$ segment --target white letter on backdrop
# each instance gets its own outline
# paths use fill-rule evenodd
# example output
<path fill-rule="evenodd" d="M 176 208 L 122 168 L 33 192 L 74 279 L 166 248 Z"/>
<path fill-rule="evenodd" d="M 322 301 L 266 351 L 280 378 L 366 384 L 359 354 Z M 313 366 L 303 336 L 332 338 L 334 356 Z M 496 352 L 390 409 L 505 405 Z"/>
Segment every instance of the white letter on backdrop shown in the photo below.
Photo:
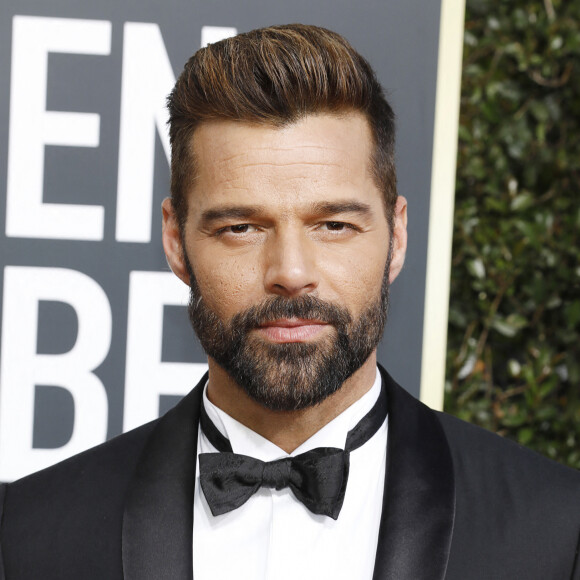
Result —
<path fill-rule="evenodd" d="M 233 27 L 205 26 L 203 26 L 201 30 L 201 47 L 204 47 L 211 43 L 214 43 L 226 38 L 228 38 L 237 35 L 237 29 Z"/>
<path fill-rule="evenodd" d="M 102 363 L 110 349 L 112 322 L 111 309 L 106 295 L 97 282 L 80 272 L 68 269 L 7 266 L 4 271 L 4 286 L 0 373 L 0 481 L 11 481 L 55 463 L 102 442 L 106 439 L 108 420 L 108 400 L 103 384 L 92 371 Z M 57 449 L 33 449 L 34 397 L 35 385 L 58 386 L 67 389 L 74 399 L 74 422 L 72 435 L 68 443 Z M 39 301 L 56 301 L 70 304 L 76 312 L 78 320 L 78 333 L 73 349 L 63 354 L 37 354 L 38 306 Z"/>
<path fill-rule="evenodd" d="M 123 429 L 127 431 L 159 416 L 159 395 L 185 395 L 201 378 L 207 369 L 207 364 L 189 363 L 162 362 L 163 310 L 164 305 L 187 305 L 188 289 L 173 273 L 132 271 L 130 275 L 129 306 L 128 319 L 124 419 Z"/>
<path fill-rule="evenodd" d="M 124 28 L 124 39 L 121 102 L 121 110 L 117 204 L 116 239 L 123 242 L 134 242 L 149 243 L 151 236 L 155 136 L 158 131 L 168 161 L 170 156 L 169 138 L 166 125 L 167 120 L 166 99 L 175 82 L 175 78 L 158 25 L 153 23 L 141 23 L 127 22 Z"/>
<path fill-rule="evenodd" d="M 102 240 L 104 224 L 104 208 L 100 206 L 43 203 L 44 159 L 44 145 L 95 147 L 99 146 L 100 126 L 100 115 L 93 113 L 46 111 L 48 52 L 107 55 L 110 51 L 111 35 L 111 23 L 107 21 L 84 20 L 30 16 L 15 16 L 13 20 L 11 88 L 6 221 L 6 235 L 12 237 Z"/>

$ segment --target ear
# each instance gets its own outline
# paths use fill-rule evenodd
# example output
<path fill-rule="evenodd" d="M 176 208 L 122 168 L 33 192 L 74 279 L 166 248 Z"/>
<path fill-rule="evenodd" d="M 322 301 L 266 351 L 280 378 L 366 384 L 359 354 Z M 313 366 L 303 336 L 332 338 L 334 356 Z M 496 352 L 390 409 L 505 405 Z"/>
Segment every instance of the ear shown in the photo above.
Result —
<path fill-rule="evenodd" d="M 391 284 L 401 271 L 404 264 L 407 245 L 407 200 L 402 196 L 398 196 L 394 210 L 393 229 L 392 235 L 393 241 L 393 246 L 389 280 Z"/>
<path fill-rule="evenodd" d="M 168 264 L 175 275 L 179 277 L 183 282 L 189 286 L 190 278 L 184 259 L 184 251 L 178 221 L 171 198 L 165 198 L 162 203 L 162 241 Z"/>

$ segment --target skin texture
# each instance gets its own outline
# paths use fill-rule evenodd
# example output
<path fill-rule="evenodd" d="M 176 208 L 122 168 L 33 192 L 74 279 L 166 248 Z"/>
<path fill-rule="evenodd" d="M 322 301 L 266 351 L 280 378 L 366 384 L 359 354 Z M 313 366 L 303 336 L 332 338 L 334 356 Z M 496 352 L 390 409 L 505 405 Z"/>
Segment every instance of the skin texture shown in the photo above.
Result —
<path fill-rule="evenodd" d="M 170 199 L 163 201 L 163 243 L 169 264 L 176 275 L 188 285 L 190 281 L 183 253 L 188 256 L 205 303 L 223 320 L 230 320 L 234 315 L 273 296 L 292 298 L 308 294 L 346 308 L 355 320 L 379 294 L 388 254 L 390 234 L 381 193 L 373 182 L 370 170 L 371 137 L 366 119 L 359 113 L 311 115 L 283 128 L 227 121 L 213 121 L 202 124 L 195 132 L 192 145 L 197 162 L 198 174 L 188 195 L 188 214 L 182 239 Z M 289 453 L 369 390 L 375 379 L 376 350 L 339 390 L 318 405 L 297 411 L 271 411 L 250 398 L 210 356 L 208 395 L 212 403 Z M 261 340 L 274 342 L 323 341 L 335 330 L 329 325 L 283 320 L 253 331 Z M 406 247 L 406 200 L 399 196 L 393 222 L 393 251 L 389 278 L 392 283 L 403 266 Z"/>

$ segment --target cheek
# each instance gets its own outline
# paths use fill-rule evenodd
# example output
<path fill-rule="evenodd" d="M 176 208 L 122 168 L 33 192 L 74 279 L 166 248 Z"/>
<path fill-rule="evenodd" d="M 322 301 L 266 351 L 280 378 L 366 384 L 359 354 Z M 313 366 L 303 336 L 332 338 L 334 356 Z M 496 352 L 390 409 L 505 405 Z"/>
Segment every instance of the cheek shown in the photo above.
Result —
<path fill-rule="evenodd" d="M 246 308 L 255 304 L 261 297 L 256 296 L 259 286 L 257 268 L 253 265 L 245 265 L 235 260 L 228 260 L 226 264 L 216 260 L 209 259 L 207 260 L 198 260 L 192 264 L 201 293 L 206 304 L 219 315 L 227 318 Z"/>
<path fill-rule="evenodd" d="M 334 267 L 326 273 L 326 278 L 336 300 L 342 303 L 350 309 L 353 314 L 358 314 L 368 306 L 374 303 L 380 293 L 388 253 L 379 251 L 367 251 L 350 258 L 334 262 Z"/>

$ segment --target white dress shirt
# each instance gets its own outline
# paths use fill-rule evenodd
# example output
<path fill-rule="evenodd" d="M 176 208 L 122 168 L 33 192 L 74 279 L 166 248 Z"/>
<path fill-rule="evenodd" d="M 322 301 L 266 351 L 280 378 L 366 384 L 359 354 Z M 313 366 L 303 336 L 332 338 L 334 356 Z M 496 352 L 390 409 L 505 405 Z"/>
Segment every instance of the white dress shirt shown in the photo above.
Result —
<path fill-rule="evenodd" d="M 201 489 L 197 464 L 194 496 L 193 569 L 195 580 L 372 580 L 383 497 L 386 463 L 387 419 L 381 427 L 368 442 L 350 453 L 350 471 L 343 507 L 337 520 L 310 512 L 287 488 L 280 490 L 262 488 L 237 510 L 213 517 Z M 318 447 L 334 447 L 344 449 L 347 433 L 372 409 L 381 391 L 381 378 L 377 369 L 375 383 L 367 393 L 290 454 L 243 425 L 212 404 L 204 391 L 203 402 L 208 415 L 219 431 L 229 439 L 234 452 L 266 461 L 297 455 Z M 217 452 L 199 428 L 197 453 Z"/>

